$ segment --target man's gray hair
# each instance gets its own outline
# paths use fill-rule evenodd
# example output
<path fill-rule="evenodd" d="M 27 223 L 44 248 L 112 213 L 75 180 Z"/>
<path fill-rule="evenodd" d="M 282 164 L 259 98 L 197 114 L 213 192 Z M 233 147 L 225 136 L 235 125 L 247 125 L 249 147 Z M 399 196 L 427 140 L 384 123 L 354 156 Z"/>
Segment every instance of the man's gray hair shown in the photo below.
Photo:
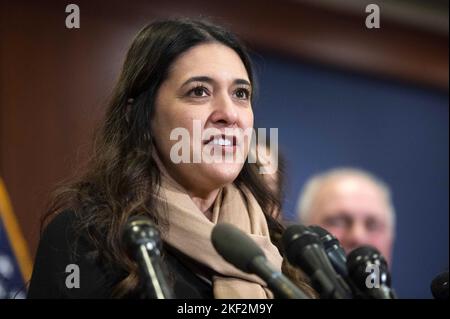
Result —
<path fill-rule="evenodd" d="M 319 191 L 325 183 L 333 179 L 352 176 L 362 178 L 374 184 L 382 193 L 385 199 L 391 221 L 392 229 L 395 229 L 395 219 L 396 219 L 394 207 L 391 198 L 391 192 L 387 184 L 372 174 L 364 170 L 355 168 L 336 168 L 314 176 L 307 180 L 300 194 L 297 206 L 297 210 L 298 218 L 301 223 L 308 224 L 310 217 L 313 204 Z"/>

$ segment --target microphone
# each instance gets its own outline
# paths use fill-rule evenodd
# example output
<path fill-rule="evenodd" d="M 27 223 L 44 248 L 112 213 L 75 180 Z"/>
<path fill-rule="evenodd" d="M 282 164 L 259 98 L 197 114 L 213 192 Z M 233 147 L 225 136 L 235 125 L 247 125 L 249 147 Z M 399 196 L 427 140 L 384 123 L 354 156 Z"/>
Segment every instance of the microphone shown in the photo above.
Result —
<path fill-rule="evenodd" d="M 431 289 L 434 299 L 441 299 L 439 300 L 448 299 L 449 297 L 449 275 L 448 271 L 446 271 L 442 273 L 435 277 L 431 283 Z"/>
<path fill-rule="evenodd" d="M 337 279 L 340 285 L 350 294 L 355 293 L 355 288 L 348 279 L 347 258 L 345 252 L 338 239 L 333 235 L 325 229 L 317 225 L 312 225 L 307 227 L 312 230 L 318 235 L 323 245 L 328 258 L 337 274 Z"/>
<path fill-rule="evenodd" d="M 152 222 L 147 217 L 139 216 L 130 218 L 126 225 L 123 234 L 123 239 L 128 249 L 131 256 L 136 260 L 145 279 L 145 285 L 147 292 L 149 298 L 160 299 L 173 299 L 173 294 L 166 281 L 161 265 L 161 252 L 162 244 L 158 230 Z"/>
<path fill-rule="evenodd" d="M 338 280 L 338 276 L 330 262 L 318 235 L 306 226 L 302 225 L 292 225 L 287 228 L 282 237 L 283 246 L 290 263 L 299 267 L 310 277 L 313 286 L 319 293 L 321 298 L 330 299 L 348 299 L 352 298 L 350 289 L 343 280 Z"/>
<path fill-rule="evenodd" d="M 213 229 L 211 237 L 212 243 L 217 252 L 228 262 L 244 272 L 257 275 L 266 282 L 268 286 L 273 292 L 276 297 L 290 299 L 309 299 L 309 297 L 295 285 L 285 276 L 281 272 L 277 270 L 268 262 L 264 253 L 260 247 L 249 237 L 243 232 L 231 224 L 222 223 L 216 225 Z"/>
<path fill-rule="evenodd" d="M 309 228 L 318 235 L 324 247 L 326 253 L 334 269 L 338 274 L 344 278 L 348 278 L 347 259 L 345 252 L 337 238 L 330 233 L 322 227 L 315 225 L 309 226 Z"/>
<path fill-rule="evenodd" d="M 376 248 L 367 245 L 355 249 L 347 256 L 347 263 L 350 279 L 354 285 L 359 291 L 360 297 L 368 299 L 396 299 L 396 295 L 391 287 L 391 279 L 386 260 Z"/>

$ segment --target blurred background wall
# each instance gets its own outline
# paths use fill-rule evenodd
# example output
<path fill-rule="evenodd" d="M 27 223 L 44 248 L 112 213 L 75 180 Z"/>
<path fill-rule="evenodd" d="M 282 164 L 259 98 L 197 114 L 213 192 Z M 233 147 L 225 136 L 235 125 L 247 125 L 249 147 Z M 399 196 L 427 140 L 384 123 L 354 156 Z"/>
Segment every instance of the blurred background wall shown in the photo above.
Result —
<path fill-rule="evenodd" d="M 134 34 L 144 25 L 154 19 L 178 16 L 205 16 L 225 25 L 240 35 L 252 50 L 260 85 L 260 92 L 255 108 L 257 126 L 279 128 L 280 147 L 288 161 L 289 178 L 285 214 L 286 219 L 293 219 L 298 192 L 308 176 L 328 168 L 352 165 L 373 171 L 392 186 L 398 221 L 392 273 L 394 286 L 401 298 L 430 298 L 429 283 L 436 274 L 448 267 L 449 188 L 448 153 L 448 1 L 363 1 L 359 0 L 275 1 L 259 0 L 240 1 L 166 0 L 162 2 L 138 0 L 120 1 L 16 1 L 0 0 L 0 171 L 32 256 L 37 248 L 40 220 L 50 193 L 58 183 L 69 177 L 87 159 L 91 137 L 116 79 L 127 48 Z M 370 3 L 379 4 L 381 11 L 381 29 L 365 28 L 365 6 Z M 81 29 L 67 29 L 65 8 L 70 3 L 78 4 L 81 12 Z"/>

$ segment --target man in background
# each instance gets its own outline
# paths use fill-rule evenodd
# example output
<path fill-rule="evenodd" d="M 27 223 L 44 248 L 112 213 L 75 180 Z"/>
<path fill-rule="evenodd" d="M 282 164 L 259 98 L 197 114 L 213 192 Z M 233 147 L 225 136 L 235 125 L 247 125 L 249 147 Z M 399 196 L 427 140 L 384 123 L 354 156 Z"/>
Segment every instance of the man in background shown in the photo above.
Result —
<path fill-rule="evenodd" d="M 314 176 L 307 181 L 300 195 L 297 209 L 299 221 L 306 225 L 318 225 L 324 228 L 337 237 L 347 254 L 354 249 L 363 245 L 370 245 L 378 249 L 390 265 L 395 231 L 395 214 L 388 186 L 376 177 L 366 171 L 350 168 L 337 168 Z"/>

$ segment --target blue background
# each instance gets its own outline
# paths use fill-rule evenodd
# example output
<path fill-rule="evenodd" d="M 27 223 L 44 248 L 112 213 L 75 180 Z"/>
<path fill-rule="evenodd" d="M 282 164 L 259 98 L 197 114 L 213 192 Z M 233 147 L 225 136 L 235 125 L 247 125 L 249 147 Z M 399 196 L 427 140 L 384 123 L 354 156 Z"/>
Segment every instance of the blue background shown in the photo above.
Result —
<path fill-rule="evenodd" d="M 287 160 L 287 188 L 285 206 L 285 219 L 294 220 L 298 193 L 308 177 L 314 174 L 336 166 L 354 166 L 371 171 L 390 185 L 397 214 L 397 222 L 392 271 L 393 285 L 400 298 L 431 298 L 430 282 L 441 271 L 448 269 L 449 233 L 449 174 L 448 93 L 387 80 L 299 62 L 266 54 L 253 56 L 259 85 L 258 95 L 254 105 L 255 125 L 259 127 L 275 127 L 279 129 L 279 140 L 280 150 Z"/>

